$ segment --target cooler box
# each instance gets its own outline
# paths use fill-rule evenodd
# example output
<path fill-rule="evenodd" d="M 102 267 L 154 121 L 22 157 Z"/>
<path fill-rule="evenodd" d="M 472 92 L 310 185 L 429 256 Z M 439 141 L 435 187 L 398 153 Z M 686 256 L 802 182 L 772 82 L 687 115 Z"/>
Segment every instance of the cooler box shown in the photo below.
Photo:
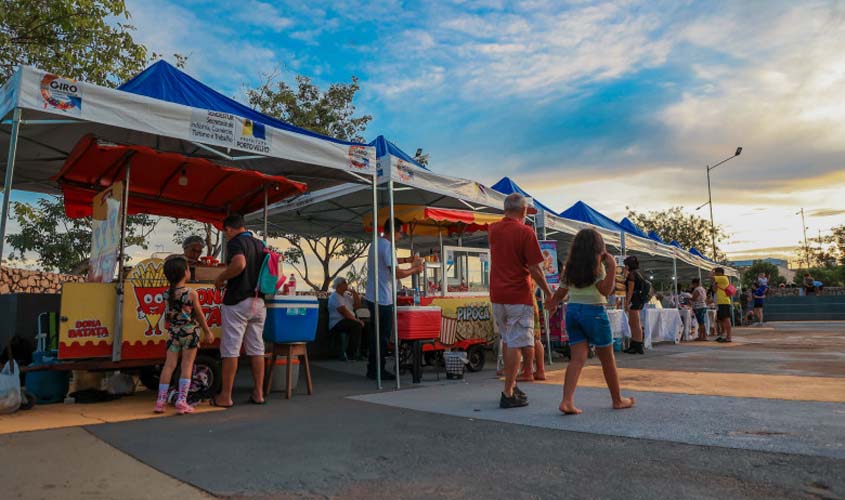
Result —
<path fill-rule="evenodd" d="M 437 306 L 422 306 L 418 307 L 410 306 L 397 306 L 397 313 L 398 336 L 400 340 L 426 340 L 439 339 L 441 330 L 441 308 Z"/>
<path fill-rule="evenodd" d="M 318 299 L 313 296 L 278 295 L 266 300 L 267 314 L 263 336 L 265 341 L 278 343 L 295 342 L 312 342 L 315 338 L 318 324 L 319 308 Z"/>

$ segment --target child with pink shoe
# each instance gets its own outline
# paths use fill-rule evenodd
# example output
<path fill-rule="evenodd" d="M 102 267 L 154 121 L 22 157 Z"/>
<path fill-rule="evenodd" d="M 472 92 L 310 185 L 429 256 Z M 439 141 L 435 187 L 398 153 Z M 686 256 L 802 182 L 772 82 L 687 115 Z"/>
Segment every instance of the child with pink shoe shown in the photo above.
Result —
<path fill-rule="evenodd" d="M 181 255 L 174 255 L 165 260 L 164 273 L 171 287 L 164 293 L 163 300 L 167 303 L 165 317 L 166 325 L 169 335 L 167 343 L 166 361 L 161 373 L 158 393 L 154 409 L 155 413 L 164 413 L 171 378 L 181 355 L 181 370 L 178 386 L 178 395 L 174 406 L 180 414 L 192 413 L 194 408 L 187 403 L 187 397 L 190 386 L 194 363 L 200 341 L 197 330 L 202 329 L 204 343 L 212 343 L 214 338 L 207 325 L 196 291 L 189 289 L 185 286 L 191 275 L 187 259 Z"/>

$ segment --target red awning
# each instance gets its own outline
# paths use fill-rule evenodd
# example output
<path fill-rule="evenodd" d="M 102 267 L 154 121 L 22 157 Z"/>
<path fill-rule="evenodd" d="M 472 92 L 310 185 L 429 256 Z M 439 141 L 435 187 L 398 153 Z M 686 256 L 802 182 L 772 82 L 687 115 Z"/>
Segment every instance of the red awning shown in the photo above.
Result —
<path fill-rule="evenodd" d="M 146 214 L 190 219 L 210 223 L 220 228 L 227 213 L 247 214 L 263 208 L 264 202 L 264 191 L 266 187 L 270 204 L 306 191 L 306 185 L 288 180 L 284 177 L 266 175 L 259 172 L 222 166 L 205 159 L 188 157 L 175 153 L 163 153 L 144 146 L 125 146 L 98 142 L 93 136 L 86 136 L 75 146 L 58 175 L 54 178 L 63 190 L 66 214 L 71 218 L 92 216 L 94 196 L 112 183 L 125 180 L 127 160 L 130 162 L 128 214 Z"/>

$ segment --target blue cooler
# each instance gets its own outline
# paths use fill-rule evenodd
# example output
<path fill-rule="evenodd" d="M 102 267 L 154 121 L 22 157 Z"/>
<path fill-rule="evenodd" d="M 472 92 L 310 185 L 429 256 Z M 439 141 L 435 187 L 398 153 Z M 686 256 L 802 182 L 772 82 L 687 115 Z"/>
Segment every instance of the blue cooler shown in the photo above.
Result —
<path fill-rule="evenodd" d="M 296 342 L 312 342 L 315 338 L 318 324 L 319 308 L 318 299 L 314 296 L 277 295 L 266 300 L 267 314 L 263 335 L 264 341 L 277 343 Z"/>

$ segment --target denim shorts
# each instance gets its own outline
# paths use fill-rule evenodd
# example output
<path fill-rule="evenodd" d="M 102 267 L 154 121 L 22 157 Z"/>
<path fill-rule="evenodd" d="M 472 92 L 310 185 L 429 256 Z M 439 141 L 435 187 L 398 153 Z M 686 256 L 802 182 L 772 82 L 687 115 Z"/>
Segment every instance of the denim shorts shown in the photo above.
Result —
<path fill-rule="evenodd" d="M 754 308 L 763 308 L 764 306 L 764 299 L 754 299 L 754 304 L 753 302 Z"/>
<path fill-rule="evenodd" d="M 569 344 L 572 345 L 587 341 L 596 347 L 606 347 L 612 345 L 613 341 L 610 323 L 604 305 L 573 304 L 569 303 L 566 310 L 566 329 L 569 339 Z"/>
<path fill-rule="evenodd" d="M 698 309 L 694 309 L 694 312 L 697 323 L 701 324 L 705 324 L 706 323 L 706 319 L 707 309 L 705 308 L 696 308 Z"/>

